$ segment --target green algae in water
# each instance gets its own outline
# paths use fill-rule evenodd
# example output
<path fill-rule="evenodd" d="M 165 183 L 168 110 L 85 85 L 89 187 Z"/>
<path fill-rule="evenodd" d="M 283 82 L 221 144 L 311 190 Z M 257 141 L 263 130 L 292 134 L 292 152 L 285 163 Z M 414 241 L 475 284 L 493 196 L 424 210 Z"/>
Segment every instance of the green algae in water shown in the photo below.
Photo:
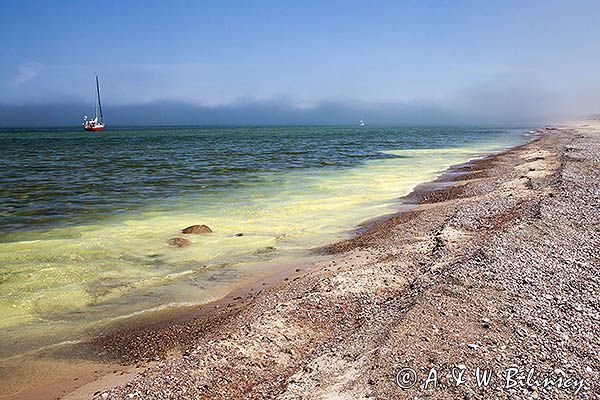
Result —
<path fill-rule="evenodd" d="M 398 198 L 409 193 L 417 184 L 432 180 L 447 167 L 524 142 L 523 130 L 458 128 L 269 127 L 265 128 L 192 128 L 120 129 L 94 134 L 72 131 L 1 131 L 0 190 L 0 327 L 0 358 L 63 341 L 81 339 L 92 328 L 140 312 L 185 304 L 200 304 L 219 298 L 235 287 L 273 272 L 283 265 L 306 259 L 309 249 L 347 237 L 358 223 L 395 211 Z M 215 233 L 205 236 L 187 236 L 194 244 L 178 249 L 167 247 L 166 240 L 180 235 L 181 228 L 198 223 L 209 225 Z"/>

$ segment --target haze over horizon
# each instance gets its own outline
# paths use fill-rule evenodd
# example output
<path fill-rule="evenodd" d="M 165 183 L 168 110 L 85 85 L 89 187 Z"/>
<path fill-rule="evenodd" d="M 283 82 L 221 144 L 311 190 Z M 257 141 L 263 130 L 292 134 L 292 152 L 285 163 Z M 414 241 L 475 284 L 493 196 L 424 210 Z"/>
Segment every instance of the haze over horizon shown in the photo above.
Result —
<path fill-rule="evenodd" d="M 600 3 L 589 1 L 508 1 L 489 3 L 462 1 L 393 2 L 389 1 L 301 2 L 157 2 L 59 2 L 26 1 L 5 3 L 0 19 L 0 126 L 78 126 L 83 115 L 91 112 L 94 75 L 98 73 L 108 125 L 249 124 L 352 124 L 363 118 L 373 124 L 430 124 L 459 123 L 520 124 L 579 116 L 600 111 L 600 84 L 597 78 L 600 62 L 597 46 L 600 41 Z"/>

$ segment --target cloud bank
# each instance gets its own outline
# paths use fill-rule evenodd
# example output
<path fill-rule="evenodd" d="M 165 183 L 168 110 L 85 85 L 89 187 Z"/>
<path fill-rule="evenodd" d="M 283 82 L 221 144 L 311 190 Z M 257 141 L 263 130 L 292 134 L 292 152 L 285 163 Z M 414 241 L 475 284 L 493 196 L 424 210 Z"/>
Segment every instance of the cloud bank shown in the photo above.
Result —
<path fill-rule="evenodd" d="M 364 118 L 369 125 L 446 125 L 469 124 L 498 125 L 529 125 L 570 118 L 570 114 L 548 101 L 546 97 L 525 92 L 508 90 L 501 96 L 477 91 L 468 97 L 458 97 L 450 104 L 420 102 L 404 103 L 369 103 L 332 101 L 319 103 L 310 107 L 297 107 L 283 101 L 242 101 L 230 105 L 211 107 L 180 101 L 163 101 L 115 106 L 104 105 L 104 115 L 108 126 L 163 126 L 186 125 L 352 125 Z M 90 114 L 89 105 L 75 101 L 48 104 L 0 105 L 0 127 L 56 127 L 79 126 L 84 114 Z"/>
<path fill-rule="evenodd" d="M 576 89 L 569 93 L 550 90 L 532 80 L 520 79 L 511 76 L 504 79 L 494 79 L 466 84 L 436 100 L 425 99 L 421 100 L 380 102 L 355 100 L 332 100 L 318 101 L 308 105 L 294 102 L 292 98 L 272 100 L 245 99 L 223 105 L 211 106 L 180 99 L 130 103 L 115 105 L 110 98 L 104 100 L 104 115 L 108 126 L 230 125 L 353 125 L 363 118 L 369 125 L 485 125 L 524 126 L 563 120 L 597 112 L 600 102 L 600 95 L 581 96 Z M 57 100 L 18 104 L 0 103 L 0 127 L 56 127 L 79 126 L 84 114 L 91 115 L 90 103 L 79 100 Z M 44 66 L 24 64 L 12 81 L 16 85 L 34 77 Z"/>

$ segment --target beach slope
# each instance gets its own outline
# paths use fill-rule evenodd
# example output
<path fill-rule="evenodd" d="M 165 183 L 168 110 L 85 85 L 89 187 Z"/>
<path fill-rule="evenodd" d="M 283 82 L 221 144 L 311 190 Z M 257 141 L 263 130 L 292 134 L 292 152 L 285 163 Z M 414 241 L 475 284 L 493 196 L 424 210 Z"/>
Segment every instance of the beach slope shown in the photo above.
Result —
<path fill-rule="evenodd" d="M 120 386 L 95 393 L 97 399 L 269 398 L 292 399 L 428 398 L 432 399 L 483 398 L 572 398 L 576 395 L 590 398 L 595 396 L 600 369 L 600 339 L 597 329 L 600 319 L 600 122 L 589 121 L 542 132 L 539 139 L 501 154 L 458 167 L 443 176 L 438 185 L 419 188 L 410 196 L 420 204 L 414 209 L 377 222 L 355 238 L 326 248 L 332 259 L 295 274 L 246 301 L 214 315 L 134 334 L 119 342 L 124 359 L 136 362 L 157 357 L 162 360 Z M 532 380 L 507 388 L 506 369 L 519 367 L 525 376 L 534 367 Z M 476 367 L 493 370 L 489 385 L 477 388 Z M 535 384 L 534 377 L 563 377 L 562 388 Z M 402 368 L 412 368 L 418 381 L 412 387 L 403 389 L 398 384 L 409 386 L 412 376 L 397 375 Z M 464 383 L 457 385 L 451 370 L 465 368 Z M 159 353 L 175 340 L 179 345 L 174 356 Z M 428 376 L 432 379 L 427 390 L 423 385 Z M 75 392 L 66 398 L 83 396 Z M 573 378 L 568 388 L 566 378 Z"/>

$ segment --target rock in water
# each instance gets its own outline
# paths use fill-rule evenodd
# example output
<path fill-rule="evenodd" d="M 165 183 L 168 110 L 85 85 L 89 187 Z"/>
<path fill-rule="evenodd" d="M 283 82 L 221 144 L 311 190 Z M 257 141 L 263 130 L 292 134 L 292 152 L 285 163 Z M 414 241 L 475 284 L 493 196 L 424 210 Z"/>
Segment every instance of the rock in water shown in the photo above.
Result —
<path fill-rule="evenodd" d="M 176 237 L 168 240 L 167 243 L 169 246 L 178 247 L 178 248 L 187 246 L 192 244 L 193 243 L 189 240 L 184 238 Z"/>
<path fill-rule="evenodd" d="M 183 235 L 184 234 L 207 234 L 212 233 L 212 230 L 206 225 L 192 225 L 182 230 Z"/>
<path fill-rule="evenodd" d="M 273 252 L 277 250 L 276 248 L 271 246 L 267 246 L 256 250 L 255 253 L 256 254 L 264 254 Z"/>

